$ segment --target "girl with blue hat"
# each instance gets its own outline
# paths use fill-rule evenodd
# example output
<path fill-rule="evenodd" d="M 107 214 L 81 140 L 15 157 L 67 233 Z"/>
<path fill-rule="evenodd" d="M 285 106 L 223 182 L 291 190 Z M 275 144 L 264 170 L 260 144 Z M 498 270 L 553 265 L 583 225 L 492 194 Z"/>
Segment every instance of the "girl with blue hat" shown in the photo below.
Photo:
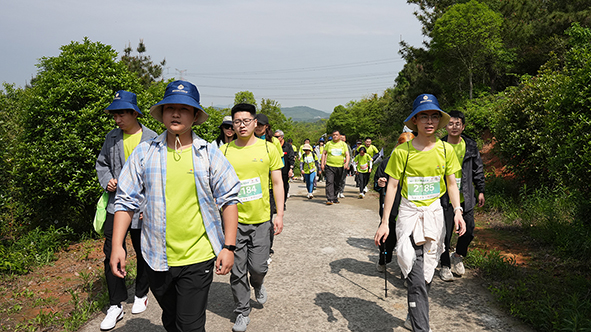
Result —
<path fill-rule="evenodd" d="M 454 209 L 455 231 L 461 236 L 465 232 L 465 228 L 459 194 L 454 175 L 461 167 L 451 145 L 438 139 L 436 135 L 437 130 L 446 126 L 451 117 L 440 108 L 437 98 L 430 94 L 421 94 L 414 100 L 412 112 L 404 122 L 406 126 L 419 134 L 412 140 L 395 148 L 385 170 L 390 179 L 386 192 L 382 220 L 374 238 L 376 245 L 381 245 L 390 236 L 397 236 L 397 260 L 408 286 L 408 315 L 404 326 L 414 331 L 430 332 L 429 321 L 429 305 L 428 292 L 440 255 L 444 250 L 445 224 L 443 211 L 439 198 L 447 192 Z M 389 217 L 397 190 L 401 191 L 401 201 L 395 230 L 389 230 Z"/>

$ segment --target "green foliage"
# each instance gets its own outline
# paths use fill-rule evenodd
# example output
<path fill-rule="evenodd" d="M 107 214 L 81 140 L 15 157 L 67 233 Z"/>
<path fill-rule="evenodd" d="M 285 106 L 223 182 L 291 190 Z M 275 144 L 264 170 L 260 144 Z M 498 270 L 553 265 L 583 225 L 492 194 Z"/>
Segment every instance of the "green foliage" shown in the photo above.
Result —
<path fill-rule="evenodd" d="M 19 198 L 28 211 L 27 218 L 33 226 L 54 224 L 58 227 L 67 225 L 82 233 L 89 228 L 94 214 L 95 202 L 100 191 L 94 166 L 106 133 L 112 128 L 112 119 L 102 111 L 112 100 L 115 90 L 137 91 L 141 89 L 136 77 L 128 71 L 124 64 L 116 62 L 116 53 L 111 47 L 85 39 L 62 47 L 58 57 L 43 57 L 38 66 L 41 70 L 31 83 L 32 99 L 23 107 L 27 110 L 23 122 L 23 133 L 18 153 L 18 164 L 14 175 L 21 187 L 23 196 Z"/>
<path fill-rule="evenodd" d="M 293 122 L 290 117 L 288 120 L 282 112 L 280 104 L 277 101 L 263 98 L 261 102 L 260 112 L 266 115 L 269 120 L 269 124 L 273 131 L 278 130 L 284 131 L 286 138 L 290 138 L 289 134 L 293 131 Z"/>
<path fill-rule="evenodd" d="M 251 104 L 255 106 L 257 106 L 256 100 L 253 93 L 249 91 L 240 91 L 235 94 L 234 105 L 241 103 L 246 103 Z"/>
<path fill-rule="evenodd" d="M 16 239 L 6 239 L 0 240 L 0 273 L 5 274 L 24 274 L 30 271 L 32 267 L 47 264 L 55 259 L 54 253 L 66 247 L 74 237 L 73 229 L 67 228 L 57 228 L 50 226 L 47 230 L 43 230 L 39 227 L 25 234 L 21 237 Z"/>

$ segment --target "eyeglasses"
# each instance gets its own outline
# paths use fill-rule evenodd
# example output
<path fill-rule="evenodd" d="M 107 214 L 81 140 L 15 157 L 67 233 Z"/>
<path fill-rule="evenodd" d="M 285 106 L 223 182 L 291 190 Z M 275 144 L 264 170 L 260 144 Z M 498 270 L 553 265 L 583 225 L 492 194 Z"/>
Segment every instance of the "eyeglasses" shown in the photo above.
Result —
<path fill-rule="evenodd" d="M 232 122 L 234 126 L 238 127 L 242 124 L 244 124 L 246 126 L 250 125 L 250 123 L 255 119 L 249 118 L 241 120 L 239 119 L 233 120 Z"/>
<path fill-rule="evenodd" d="M 436 114 L 429 115 L 425 114 L 421 114 L 418 118 L 421 123 L 428 123 L 430 118 L 432 122 L 435 123 L 439 122 L 440 118 L 440 116 L 437 112 Z"/>
<path fill-rule="evenodd" d="M 452 128 L 454 127 L 461 128 L 463 124 L 461 122 L 457 122 L 455 123 L 449 122 L 447 126 L 447 127 Z"/>

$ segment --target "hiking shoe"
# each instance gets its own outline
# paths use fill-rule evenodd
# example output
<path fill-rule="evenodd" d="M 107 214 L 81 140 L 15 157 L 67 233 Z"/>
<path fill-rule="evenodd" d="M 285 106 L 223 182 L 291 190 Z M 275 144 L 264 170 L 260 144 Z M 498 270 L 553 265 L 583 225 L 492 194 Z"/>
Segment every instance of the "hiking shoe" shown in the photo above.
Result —
<path fill-rule="evenodd" d="M 338 198 L 345 198 L 345 197 L 344 193 L 339 193 Z"/>
<path fill-rule="evenodd" d="M 310 193 L 307 193 L 307 197 L 309 200 L 310 196 Z"/>
<path fill-rule="evenodd" d="M 360 193 L 359 195 L 359 199 L 363 199 L 364 197 L 364 193 Z"/>
<path fill-rule="evenodd" d="M 384 265 L 380 265 L 378 260 L 378 262 L 376 262 L 376 269 L 377 271 L 382 273 L 385 272 L 386 268 L 386 267 L 385 263 Z"/>
<path fill-rule="evenodd" d="M 335 204 L 339 204 L 340 203 L 338 199 L 337 199 L 332 202 Z"/>
<path fill-rule="evenodd" d="M 455 279 L 450 269 L 450 267 L 443 266 L 440 271 L 440 276 L 443 281 L 450 282 L 455 280 Z"/>
<path fill-rule="evenodd" d="M 309 193 L 309 194 L 308 198 L 311 199 L 314 197 L 313 194 L 314 193 Z"/>
<path fill-rule="evenodd" d="M 107 312 L 107 314 L 103 321 L 101 322 L 100 327 L 101 330 L 109 330 L 113 329 L 116 325 L 116 323 L 122 319 L 124 315 L 124 313 L 123 308 L 119 305 L 111 305 Z"/>
<path fill-rule="evenodd" d="M 134 303 L 131 312 L 133 314 L 138 314 L 143 312 L 146 310 L 148 302 L 148 297 L 146 294 L 145 296 L 140 298 L 136 296 L 135 297 Z"/>
<path fill-rule="evenodd" d="M 254 290 L 256 299 L 259 304 L 264 304 L 266 303 L 268 298 L 266 290 L 263 284 L 259 289 L 255 288 Z"/>
<path fill-rule="evenodd" d="M 333 202 L 329 200 L 330 201 L 326 201 L 326 205 L 332 205 L 333 203 Z"/>
<path fill-rule="evenodd" d="M 461 275 L 465 274 L 465 268 L 463 264 L 463 257 L 454 253 L 450 255 L 451 257 L 451 266 L 452 272 L 453 272 L 461 276 Z"/>
<path fill-rule="evenodd" d="M 236 318 L 236 320 L 232 330 L 235 332 L 242 332 L 246 331 L 248 323 L 249 325 L 250 319 L 250 318 L 241 314 L 237 314 L 239 315 Z"/>

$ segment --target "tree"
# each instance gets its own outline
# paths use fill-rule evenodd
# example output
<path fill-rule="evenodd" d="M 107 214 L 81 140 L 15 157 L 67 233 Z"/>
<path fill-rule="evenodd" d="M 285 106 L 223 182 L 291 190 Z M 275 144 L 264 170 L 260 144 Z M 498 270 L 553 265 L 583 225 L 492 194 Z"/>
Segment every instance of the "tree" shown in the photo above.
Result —
<path fill-rule="evenodd" d="M 254 105 L 256 107 L 257 105 L 256 100 L 253 93 L 249 91 L 240 91 L 235 94 L 234 105 L 241 103 L 246 103 Z"/>
<path fill-rule="evenodd" d="M 85 38 L 82 42 L 73 42 L 60 48 L 60 56 L 41 58 L 38 66 L 39 72 L 31 82 L 31 96 L 24 105 L 23 132 L 20 138 L 15 176 L 23 196 L 18 199 L 26 208 L 26 217 L 32 226 L 67 225 L 79 232 L 89 230 L 96 203 L 101 190 L 96 179 L 95 162 L 107 132 L 114 127 L 112 118 L 104 113 L 104 109 L 111 102 L 115 92 L 122 89 L 134 92 L 141 91 L 142 87 L 136 75 L 130 72 L 124 63 L 116 61 L 117 53 L 109 46 Z"/>
<path fill-rule="evenodd" d="M 264 114 L 268 117 L 270 126 L 274 130 L 283 130 L 286 136 L 292 133 L 293 129 L 293 122 L 291 118 L 287 119 L 283 113 L 282 113 L 280 104 L 277 101 L 263 98 L 261 101 L 261 106 L 260 113 Z"/>
<path fill-rule="evenodd" d="M 140 41 L 136 50 L 139 54 L 136 56 L 131 56 L 132 49 L 130 43 L 124 50 L 124 54 L 121 58 L 121 62 L 125 64 L 131 72 L 136 73 L 140 79 L 141 83 L 144 87 L 149 87 L 152 83 L 156 82 L 159 77 L 161 77 L 163 67 L 166 63 L 165 58 L 158 64 L 153 63 L 150 56 L 143 55 L 146 50 L 146 48 L 142 38 Z"/>
<path fill-rule="evenodd" d="M 502 20 L 501 15 L 475 0 L 462 4 L 456 4 L 448 10 L 436 21 L 432 34 L 433 39 L 431 46 L 438 56 L 439 67 L 446 67 L 454 64 L 463 69 L 467 77 L 469 89 L 469 99 L 472 99 L 474 86 L 473 78 L 477 68 L 485 67 L 486 60 L 496 62 L 500 55 L 503 44 L 500 35 Z"/>

